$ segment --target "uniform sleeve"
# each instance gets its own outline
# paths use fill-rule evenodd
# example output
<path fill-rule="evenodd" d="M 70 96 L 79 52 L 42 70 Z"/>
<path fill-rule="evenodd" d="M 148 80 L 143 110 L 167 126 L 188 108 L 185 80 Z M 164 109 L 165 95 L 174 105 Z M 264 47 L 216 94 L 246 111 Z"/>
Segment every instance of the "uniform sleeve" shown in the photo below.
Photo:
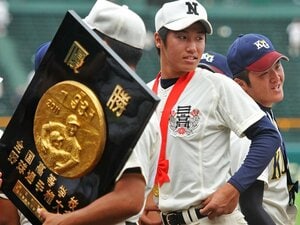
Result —
<path fill-rule="evenodd" d="M 219 119 L 224 122 L 224 126 L 229 128 L 239 137 L 244 137 L 244 131 L 263 117 L 265 114 L 251 97 L 234 81 L 225 77 L 221 77 L 223 82 L 221 82 L 221 86 L 217 88 L 219 96 L 219 101 L 218 107 Z"/>
<path fill-rule="evenodd" d="M 249 187 L 254 183 L 257 178 L 264 170 L 268 165 L 274 155 L 276 151 L 281 145 L 281 138 L 277 130 L 268 118 L 265 116 L 260 120 L 256 123 L 249 127 L 245 132 L 246 135 L 251 141 L 249 152 L 245 158 L 244 162 L 236 173 L 230 178 L 229 182 L 237 188 L 241 192 L 245 191 Z"/>
<path fill-rule="evenodd" d="M 4 193 L 0 192 L 0 198 L 4 199 L 8 199 L 6 195 Z"/>
<path fill-rule="evenodd" d="M 230 146 L 231 162 L 230 161 L 231 168 L 231 172 L 230 174 L 232 175 L 237 171 L 244 161 L 245 158 L 249 151 L 250 146 L 251 144 L 251 140 L 246 137 L 239 138 L 235 133 L 231 132 L 230 142 Z M 268 176 L 269 172 L 267 167 L 263 172 L 257 179 L 258 180 L 262 181 L 268 184 Z"/>

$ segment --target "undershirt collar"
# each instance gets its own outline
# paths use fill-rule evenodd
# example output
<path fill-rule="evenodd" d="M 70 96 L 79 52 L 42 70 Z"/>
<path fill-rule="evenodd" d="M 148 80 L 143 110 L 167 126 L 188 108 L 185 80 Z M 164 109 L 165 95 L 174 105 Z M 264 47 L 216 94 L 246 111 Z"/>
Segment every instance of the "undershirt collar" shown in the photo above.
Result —
<path fill-rule="evenodd" d="M 161 82 L 160 83 L 161 87 L 165 89 L 175 84 L 178 79 L 179 78 L 172 78 L 170 79 L 161 79 Z"/>

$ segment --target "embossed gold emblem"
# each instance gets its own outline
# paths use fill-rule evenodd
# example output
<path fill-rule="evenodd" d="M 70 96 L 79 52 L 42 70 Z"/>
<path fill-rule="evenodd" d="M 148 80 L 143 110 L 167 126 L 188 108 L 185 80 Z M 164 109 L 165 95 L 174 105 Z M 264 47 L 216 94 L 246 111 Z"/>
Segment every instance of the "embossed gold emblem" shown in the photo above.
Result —
<path fill-rule="evenodd" d="M 67 56 L 66 56 L 64 61 L 72 70 L 73 68 L 74 73 L 79 73 L 78 69 L 81 68 L 84 63 L 85 58 L 90 54 L 86 51 L 86 50 L 78 41 L 74 41 L 71 47 L 68 52 Z"/>
<path fill-rule="evenodd" d="M 59 175 L 70 178 L 76 178 L 84 175 L 91 171 L 100 159 L 104 150 L 106 139 L 106 126 L 104 114 L 102 107 L 97 97 L 87 86 L 75 81 L 63 81 L 49 88 L 43 95 L 39 102 L 35 113 L 34 122 L 34 138 L 37 150 L 41 158 L 45 164 L 50 170 Z"/>

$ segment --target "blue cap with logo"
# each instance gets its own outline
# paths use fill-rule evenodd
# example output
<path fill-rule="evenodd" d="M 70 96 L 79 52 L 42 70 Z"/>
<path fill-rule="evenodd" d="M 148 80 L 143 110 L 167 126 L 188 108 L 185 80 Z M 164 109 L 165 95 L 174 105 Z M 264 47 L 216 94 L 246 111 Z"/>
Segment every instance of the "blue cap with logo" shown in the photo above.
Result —
<path fill-rule="evenodd" d="M 220 73 L 232 78 L 232 74 L 230 68 L 228 67 L 227 60 L 226 56 L 222 55 L 222 54 L 211 51 L 206 51 L 208 52 L 203 53 L 202 57 L 198 65 L 198 67 L 204 68 L 216 73 Z"/>
<path fill-rule="evenodd" d="M 42 60 L 48 49 L 50 45 L 50 42 L 46 42 L 42 44 L 38 47 L 38 48 L 35 54 L 34 65 L 35 70 L 37 70 Z"/>
<path fill-rule="evenodd" d="M 276 51 L 272 43 L 268 38 L 260 34 L 251 33 L 239 35 L 237 39 L 232 43 L 227 52 L 227 59 L 230 70 L 231 69 L 233 76 L 245 70 L 256 72 L 263 72 L 271 67 L 280 59 L 284 59 L 288 61 L 288 57 Z"/>

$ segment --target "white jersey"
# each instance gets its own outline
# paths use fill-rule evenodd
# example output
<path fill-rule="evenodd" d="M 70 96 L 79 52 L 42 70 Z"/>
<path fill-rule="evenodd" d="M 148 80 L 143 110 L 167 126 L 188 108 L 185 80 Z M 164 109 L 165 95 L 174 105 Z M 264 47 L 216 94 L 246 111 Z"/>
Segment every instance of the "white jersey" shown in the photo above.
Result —
<path fill-rule="evenodd" d="M 145 206 L 147 196 L 153 188 L 157 167 L 160 148 L 161 142 L 160 130 L 158 118 L 156 113 L 154 113 L 137 143 L 131 155 L 123 168 L 116 181 L 120 179 L 125 170 L 129 168 L 140 168 L 146 183 L 145 196 L 144 206 Z M 137 222 L 140 216 L 142 215 L 144 207 L 143 208 L 139 214 L 126 220 L 126 221 L 131 222 Z M 117 225 L 124 225 L 125 223 L 120 223 Z"/>
<path fill-rule="evenodd" d="M 265 114 L 249 96 L 232 80 L 225 76 L 213 73 L 201 68 L 197 68 L 194 75 L 180 96 L 177 102 L 172 109 L 169 121 L 166 151 L 166 159 L 169 160 L 169 169 L 168 174 L 171 181 L 165 183 L 160 187 L 159 194 L 159 207 L 162 212 L 166 212 L 187 209 L 192 206 L 196 206 L 209 195 L 226 182 L 230 168 L 230 152 L 229 147 L 230 130 L 232 130 L 239 136 L 243 136 L 243 132 L 250 126 L 262 118 Z M 164 105 L 172 87 L 164 89 L 159 85 L 157 93 L 161 100 L 157 109 L 159 117 L 161 116 Z M 149 83 L 150 88 L 153 86 L 154 81 Z"/>
<path fill-rule="evenodd" d="M 24 215 L 18 210 L 18 214 L 20 218 L 20 225 L 32 225 Z"/>
<path fill-rule="evenodd" d="M 264 182 L 264 187 L 263 206 L 266 211 L 277 225 L 295 225 L 296 213 L 297 211 L 295 206 L 289 206 L 289 194 L 287 184 L 287 178 L 285 166 L 284 157 L 280 148 L 276 152 L 274 157 L 270 162 L 268 166 L 263 172 L 257 179 Z M 231 169 L 232 173 L 236 172 L 237 170 L 244 161 L 245 157 L 249 150 L 251 142 L 247 137 L 242 138 L 238 138 L 235 134 L 231 133 Z"/>

